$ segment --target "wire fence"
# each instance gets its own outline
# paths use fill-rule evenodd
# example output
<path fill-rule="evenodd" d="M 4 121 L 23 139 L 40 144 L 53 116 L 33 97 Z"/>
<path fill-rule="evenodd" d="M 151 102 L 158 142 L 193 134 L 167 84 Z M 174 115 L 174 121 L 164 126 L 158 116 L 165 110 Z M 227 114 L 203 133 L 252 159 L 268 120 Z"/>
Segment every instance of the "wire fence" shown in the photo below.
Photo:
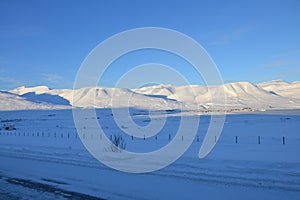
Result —
<path fill-rule="evenodd" d="M 120 134 L 112 134 L 108 135 L 98 134 L 84 134 L 80 135 L 76 132 L 32 132 L 10 131 L 0 131 L 0 137 L 15 137 L 38 138 L 45 139 L 49 138 L 69 140 L 78 139 L 87 140 L 91 139 L 92 140 L 102 140 L 105 136 L 112 141 L 114 137 Z M 230 135 L 222 138 L 221 139 L 216 136 L 212 137 L 211 141 L 216 143 L 219 142 L 227 144 L 255 144 L 262 145 L 267 144 L 271 142 L 274 144 L 279 144 L 284 145 L 288 144 L 289 139 L 285 136 L 268 137 L 259 135 L 255 136 L 251 135 L 252 136 L 240 136 L 236 135 L 234 136 Z M 171 141 L 175 139 L 175 137 L 175 135 L 169 134 L 162 135 L 157 135 L 148 138 L 144 135 L 143 137 L 139 138 L 135 137 L 131 135 L 121 135 L 120 137 L 124 140 L 129 142 L 130 141 Z M 203 140 L 202 135 L 196 135 L 193 142 L 202 142 Z M 182 136 L 176 137 L 176 139 L 184 141 L 186 139 L 184 135 L 180 135 Z M 292 137 L 291 140 L 295 140 Z"/>

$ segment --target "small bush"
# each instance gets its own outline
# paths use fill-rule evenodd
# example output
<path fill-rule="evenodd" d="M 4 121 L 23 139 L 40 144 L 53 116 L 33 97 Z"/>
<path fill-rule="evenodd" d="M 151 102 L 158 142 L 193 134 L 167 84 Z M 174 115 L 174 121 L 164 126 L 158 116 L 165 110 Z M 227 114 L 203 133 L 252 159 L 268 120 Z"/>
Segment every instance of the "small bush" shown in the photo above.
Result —
<path fill-rule="evenodd" d="M 109 151 L 114 152 L 122 152 L 120 151 L 125 150 L 126 146 L 126 144 L 124 140 L 121 135 L 113 135 L 111 138 L 112 145 L 111 146 L 109 149 Z"/>

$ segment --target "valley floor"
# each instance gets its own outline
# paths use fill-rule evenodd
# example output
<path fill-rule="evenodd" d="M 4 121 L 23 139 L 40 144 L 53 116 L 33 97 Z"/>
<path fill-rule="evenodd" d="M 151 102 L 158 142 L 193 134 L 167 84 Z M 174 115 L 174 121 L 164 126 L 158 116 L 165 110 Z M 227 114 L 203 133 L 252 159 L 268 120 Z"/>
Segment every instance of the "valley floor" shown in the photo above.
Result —
<path fill-rule="evenodd" d="M 151 173 L 133 174 L 116 171 L 105 166 L 91 156 L 84 147 L 76 132 L 71 110 L 50 110 L 48 111 L 14 111 L 0 112 L 0 169 L 0 199 L 89 199 L 212 199 L 299 199 L 300 195 L 300 114 L 296 112 L 287 112 L 244 114 L 227 115 L 221 138 L 211 153 L 203 159 L 197 158 L 201 142 L 210 122 L 210 116 L 201 116 L 198 133 L 200 141 L 196 139 L 182 157 L 172 164 L 165 168 Z M 156 149 L 169 143 L 168 134 L 175 134 L 177 126 L 180 121 L 180 116 L 169 116 L 163 130 L 159 133 L 157 138 L 137 139 L 132 140 L 130 136 L 124 135 L 126 143 L 126 150 L 143 152 Z M 123 132 L 113 123 L 109 123 L 112 117 L 109 110 L 98 110 L 97 115 L 101 119 L 105 119 L 102 125 L 107 127 L 107 133 Z M 141 110 L 139 115 L 133 115 L 133 120 L 138 124 L 147 124 L 149 119 Z M 13 126 L 17 130 L 2 130 L 8 126 Z"/>

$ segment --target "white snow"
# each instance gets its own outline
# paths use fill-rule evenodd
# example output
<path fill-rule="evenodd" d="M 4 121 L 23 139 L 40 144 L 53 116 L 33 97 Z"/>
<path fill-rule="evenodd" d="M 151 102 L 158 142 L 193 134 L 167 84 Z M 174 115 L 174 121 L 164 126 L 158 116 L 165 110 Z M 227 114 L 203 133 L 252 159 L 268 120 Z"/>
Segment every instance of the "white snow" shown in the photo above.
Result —
<path fill-rule="evenodd" d="M 257 85 L 266 90 L 270 92 L 275 92 L 275 93 L 284 97 L 296 99 L 300 99 L 300 82 L 286 83 L 288 82 L 282 81 L 270 81 L 272 82 L 267 82 L 259 84 Z"/>
<path fill-rule="evenodd" d="M 181 86 L 161 85 L 132 89 L 101 87 L 88 87 L 75 90 L 69 89 L 50 89 L 45 86 L 30 88 L 22 87 L 9 91 L 0 91 L 0 198 L 13 199 L 67 199 L 74 195 L 87 195 L 80 198 L 87 199 L 95 197 L 107 199 L 255 199 L 299 199 L 300 193 L 300 136 L 298 132 L 300 125 L 300 109 L 299 82 L 289 83 L 282 81 L 272 81 L 256 85 L 245 81 L 209 87 L 198 85 Z M 73 121 L 72 106 L 84 108 L 96 108 L 97 118 L 87 116 L 86 120 L 97 120 L 107 137 L 121 134 L 126 144 L 126 150 L 139 153 L 154 151 L 170 143 L 175 136 L 183 118 L 189 122 L 200 118 L 199 128 L 191 146 L 178 160 L 166 168 L 147 174 L 131 174 L 113 170 L 102 164 L 90 155 L 80 140 Z M 242 114 L 227 115 L 222 135 L 211 153 L 203 159 L 198 158 L 199 149 L 210 122 L 215 123 L 206 112 L 215 112 L 219 110 L 230 112 L 246 112 Z M 164 125 L 157 135 L 144 138 L 131 137 L 132 127 L 125 123 L 117 125 L 114 117 L 119 116 L 125 122 L 122 110 L 130 108 L 130 119 L 138 126 L 139 134 L 143 135 L 147 125 L 153 121 L 160 122 Z M 95 134 L 94 127 L 86 126 L 87 134 L 85 140 L 97 143 L 104 135 Z M 144 160 L 139 164 L 144 167 L 153 164 L 152 160 Z M 4 130 L 12 126 L 17 130 Z M 180 141 L 185 142 L 185 138 L 179 136 Z M 113 114 L 111 108 L 117 108 Z M 266 112 L 254 112 L 262 109 Z M 226 101 L 222 98 L 226 95 Z M 186 131 L 192 128 L 188 126 Z"/>
<path fill-rule="evenodd" d="M 67 199 L 68 194 L 61 191 L 72 191 L 106 199 L 199 199 L 285 199 L 298 200 L 300 195 L 300 136 L 298 131 L 300 127 L 300 111 L 276 111 L 260 113 L 227 115 L 222 135 L 213 151 L 204 159 L 200 160 L 197 155 L 210 120 L 210 116 L 200 116 L 200 125 L 197 134 L 200 139 L 195 138 L 190 148 L 181 158 L 171 165 L 161 170 L 147 174 L 131 174 L 119 172 L 111 169 L 97 161 L 86 151 L 78 137 L 75 129 L 71 110 L 31 110 L 27 111 L 0 111 L 0 128 L 4 125 L 14 125 L 17 130 L 13 131 L 0 130 L 0 199 L 2 191 L 5 198 L 13 197 L 24 199 Z M 169 143 L 168 134 L 175 135 L 179 124 L 181 120 L 181 116 L 168 115 L 167 121 L 162 131 L 158 133 L 157 138 L 152 137 L 145 140 L 137 138 L 132 139 L 130 135 L 126 135 L 113 122 L 110 109 L 98 109 L 97 114 L 100 123 L 108 137 L 112 134 L 122 134 L 126 142 L 126 150 L 136 152 L 146 152 L 155 150 Z M 57 192 L 44 191 L 43 187 L 29 188 L 28 184 L 15 185 L 23 180 L 48 185 L 57 188 Z M 132 119 L 138 124 L 142 126 L 147 124 L 149 119 L 147 115 L 131 115 Z M 96 141 L 102 139 L 93 135 L 87 135 L 84 139 Z M 145 160 L 141 165 L 146 165 L 149 161 Z M 134 112 L 144 113 L 141 109 Z M 258 145 L 258 136 L 262 138 Z M 159 114 L 155 120 L 160 120 Z M 236 145 L 236 135 L 239 139 Z M 285 136 L 285 144 L 282 143 Z"/>
<path fill-rule="evenodd" d="M 24 86 L 20 86 L 22 87 L 19 87 L 8 92 L 14 93 L 20 95 L 27 94 L 25 93 L 33 92 L 37 94 L 40 94 L 48 92 L 50 89 L 46 86 L 41 86 L 33 87 L 29 88 Z"/>
<path fill-rule="evenodd" d="M 225 106 L 226 104 L 227 109 L 237 109 L 250 108 L 256 110 L 265 109 L 263 110 L 274 109 L 287 109 L 300 108 L 300 96 L 299 87 L 291 87 L 291 85 L 287 83 L 282 89 L 286 95 L 277 95 L 256 85 L 252 84 L 248 82 L 234 82 L 236 83 L 231 83 L 220 86 L 209 86 L 207 87 L 198 85 L 184 86 L 175 87 L 162 85 L 136 89 L 133 90 L 142 94 L 160 95 L 164 95 L 170 99 L 174 99 L 178 101 L 183 102 L 188 105 L 192 104 L 196 101 L 200 105 L 204 106 L 205 108 L 209 108 L 213 97 L 217 100 L 214 106 L 220 105 L 219 109 L 222 109 L 223 104 L 222 99 L 223 100 L 222 96 L 225 92 L 226 100 Z"/>
<path fill-rule="evenodd" d="M 220 86 L 210 86 L 192 85 L 182 86 L 158 85 L 134 89 L 113 88 L 96 86 L 74 90 L 70 89 L 50 89 L 46 86 L 40 86 L 31 88 L 21 87 L 15 89 L 7 92 L 19 95 L 15 96 L 20 102 L 23 99 L 18 96 L 25 97 L 26 102 L 17 104 L 19 109 L 22 109 L 22 104 L 27 105 L 29 100 L 38 103 L 43 103 L 52 104 L 53 107 L 58 106 L 71 106 L 87 108 L 102 108 L 137 107 L 155 110 L 174 109 L 192 110 L 209 111 L 224 110 L 228 112 L 237 111 L 284 109 L 295 109 L 300 108 L 300 82 L 289 83 L 282 81 L 272 81 L 256 85 L 248 82 L 239 82 L 231 83 Z M 0 107 L 0 110 L 14 110 L 16 106 L 11 99 L 14 96 L 2 95 L 0 97 L 2 102 L 6 102 L 5 106 Z M 41 109 L 40 104 L 32 104 L 32 106 L 24 106 L 24 109 Z M 226 101 L 223 100 L 226 96 Z"/>
<path fill-rule="evenodd" d="M 2 91 L 0 91 L 0 110 L 22 110 L 41 109 L 46 109 L 63 108 L 59 106 L 55 106 L 43 103 L 37 103 L 29 101 L 22 97 L 15 94 L 10 93 Z"/>

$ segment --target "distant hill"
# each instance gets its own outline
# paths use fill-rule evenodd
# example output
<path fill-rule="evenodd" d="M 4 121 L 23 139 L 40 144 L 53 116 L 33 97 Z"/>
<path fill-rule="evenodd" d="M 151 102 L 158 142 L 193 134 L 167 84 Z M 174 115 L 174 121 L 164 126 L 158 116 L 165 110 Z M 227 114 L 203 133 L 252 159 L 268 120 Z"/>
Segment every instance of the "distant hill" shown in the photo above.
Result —
<path fill-rule="evenodd" d="M 282 81 L 271 81 L 255 85 L 248 82 L 237 82 L 226 84 L 219 86 L 211 86 L 191 85 L 183 86 L 161 85 L 155 85 L 134 89 L 130 89 L 103 87 L 88 87 L 75 90 L 69 89 L 50 89 L 46 86 L 41 86 L 29 88 L 23 86 L 9 91 L 0 91 L 0 110 L 37 109 L 54 109 L 71 108 L 71 106 L 87 108 L 136 107 L 157 110 L 179 109 L 190 110 L 199 110 L 206 111 L 225 110 L 229 111 L 236 110 L 259 110 L 282 109 L 300 109 L 300 82 L 289 83 Z M 226 101 L 223 100 L 226 96 Z"/>

